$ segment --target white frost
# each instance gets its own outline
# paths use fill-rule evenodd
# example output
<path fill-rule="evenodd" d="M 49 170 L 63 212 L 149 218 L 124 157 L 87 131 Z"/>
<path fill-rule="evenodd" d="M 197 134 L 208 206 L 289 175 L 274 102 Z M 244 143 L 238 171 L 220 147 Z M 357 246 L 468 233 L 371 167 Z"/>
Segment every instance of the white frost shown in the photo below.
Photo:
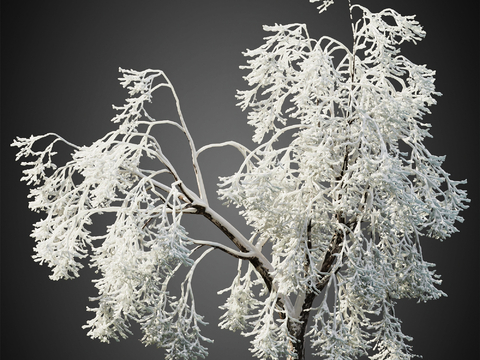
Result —
<path fill-rule="evenodd" d="M 306 334 L 322 356 L 329 359 L 351 359 L 373 351 L 373 359 L 410 359 L 409 337 L 403 334 L 394 312 L 396 298 L 436 299 L 445 294 L 436 287 L 441 281 L 422 256 L 421 235 L 444 239 L 456 232 L 455 221 L 463 221 L 459 214 L 469 201 L 465 191 L 457 187 L 466 181 L 453 181 L 441 167 L 445 157 L 433 156 L 424 146 L 430 125 L 423 122 L 423 117 L 435 103 L 434 71 L 416 64 L 400 54 L 399 47 L 404 41 L 418 42 L 426 35 L 413 16 L 403 16 L 388 8 L 376 14 L 361 6 L 353 5 L 362 15 L 353 25 L 353 49 L 328 36 L 312 40 L 304 24 L 264 26 L 269 35 L 261 47 L 246 51 L 249 89 L 238 92 L 239 107 L 248 111 L 248 123 L 255 128 L 253 139 L 259 145 L 252 151 L 235 141 L 206 145 L 197 150 L 184 120 L 174 88 L 162 70 L 121 70 L 121 82 L 130 95 L 113 120 L 119 126 L 89 146 L 76 146 L 53 133 L 17 139 L 11 144 L 19 148 L 17 159 L 26 158 L 23 180 L 32 186 L 30 208 L 46 215 L 34 225 L 35 260 L 52 267 L 52 280 L 76 278 L 86 257 L 99 273 L 93 318 L 86 324 L 89 336 L 105 341 L 127 337 L 131 320 L 139 323 L 144 334 L 143 343 L 165 347 L 168 359 L 197 359 L 208 355 L 204 342 L 212 342 L 199 333 L 204 318 L 196 312 L 192 278 L 197 264 L 214 248 L 239 259 L 238 275 L 224 292 L 229 292 L 219 326 L 252 337 L 252 354 L 263 359 L 291 356 L 302 314 L 311 310 L 313 319 Z M 199 154 L 220 146 L 234 146 L 245 158 L 236 174 L 221 179 L 219 194 L 224 201 L 239 207 L 246 222 L 255 229 L 249 240 L 209 206 L 198 161 Z M 189 145 L 199 193 L 186 186 L 152 134 L 153 127 L 172 126 L 183 132 Z M 183 216 L 203 215 L 230 237 L 230 246 L 212 241 L 192 239 L 182 224 Z M 154 91 L 162 86 L 172 91 L 179 119 L 157 121 L 146 112 L 144 104 L 152 100 Z M 103 213 L 114 213 L 114 220 L 103 235 L 92 235 L 89 229 L 94 217 Z M 54 145 L 61 141 L 73 147 L 72 159 L 60 167 L 53 163 Z M 168 292 L 169 281 L 182 265 L 190 268 L 177 299 Z M 320 306 L 305 309 L 306 299 L 323 295 Z M 39 152 L 33 148 L 51 136 L 54 140 Z M 318 10 L 324 11 L 334 1 L 323 1 Z M 263 252 L 269 242 L 272 250 L 271 255 Z M 243 261 L 251 262 L 242 276 Z M 208 248 L 196 258 L 191 255 Z"/>

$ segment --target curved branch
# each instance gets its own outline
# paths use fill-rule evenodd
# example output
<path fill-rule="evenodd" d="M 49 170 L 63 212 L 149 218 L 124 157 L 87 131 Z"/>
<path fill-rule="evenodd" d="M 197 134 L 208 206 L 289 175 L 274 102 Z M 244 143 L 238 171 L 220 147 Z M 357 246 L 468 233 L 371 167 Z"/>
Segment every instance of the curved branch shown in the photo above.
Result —
<path fill-rule="evenodd" d="M 204 146 L 197 151 L 197 156 L 202 152 L 208 149 L 216 147 L 231 146 L 235 148 L 246 158 L 247 157 L 247 153 L 253 153 L 248 148 L 241 144 L 237 142 L 233 141 L 225 141 L 227 142 L 209 144 Z M 259 160 L 258 156 L 257 158 L 256 156 L 257 160 Z"/>
<path fill-rule="evenodd" d="M 55 136 L 58 138 L 53 142 L 60 141 L 61 141 L 77 150 L 80 150 L 81 147 L 78 146 L 64 139 L 64 138 L 59 135 L 55 133 L 48 133 L 44 135 L 45 137 L 48 136 Z M 52 144 L 53 146 L 53 143 Z"/>
<path fill-rule="evenodd" d="M 210 241 L 197 240 L 193 240 L 191 241 L 195 244 L 200 245 L 200 247 L 205 246 L 210 246 L 210 247 L 218 249 L 236 258 L 241 259 L 248 260 L 254 257 L 255 255 L 256 254 L 252 251 L 248 252 L 242 252 L 229 248 L 229 247 L 219 243 Z"/>

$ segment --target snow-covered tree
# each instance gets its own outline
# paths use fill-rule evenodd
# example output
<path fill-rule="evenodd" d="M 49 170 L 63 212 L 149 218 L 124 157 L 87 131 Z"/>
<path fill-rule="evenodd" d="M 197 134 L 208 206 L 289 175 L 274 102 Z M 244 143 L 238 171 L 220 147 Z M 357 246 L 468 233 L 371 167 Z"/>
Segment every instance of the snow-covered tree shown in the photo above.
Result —
<path fill-rule="evenodd" d="M 258 145 L 253 151 L 233 140 L 197 148 L 183 118 L 176 91 L 164 72 L 157 70 L 139 71 L 120 69 L 122 86 L 128 89 L 129 97 L 112 120 L 119 126 L 89 146 L 78 146 L 53 133 L 16 139 L 12 145 L 20 148 L 16 159 L 26 158 L 23 180 L 32 186 L 30 208 L 46 216 L 34 225 L 35 261 L 52 267 L 51 280 L 77 278 L 85 260 L 102 276 L 94 281 L 99 294 L 92 299 L 94 316 L 85 326 L 90 337 L 106 341 L 128 337 L 130 322 L 138 322 L 143 332 L 142 342 L 166 348 L 166 359 L 195 359 L 209 355 L 205 344 L 212 341 L 201 334 L 199 325 L 206 325 L 196 308 L 191 279 L 198 263 L 213 250 L 220 250 L 238 259 L 238 274 L 223 292 L 229 294 L 219 326 L 252 338 L 251 352 L 261 359 L 304 358 L 306 339 L 322 359 L 351 359 L 366 355 L 373 359 L 411 359 L 410 337 L 404 334 L 393 309 L 398 298 L 413 298 L 424 301 L 441 297 L 440 280 L 422 256 L 421 236 L 444 239 L 456 232 L 455 223 L 468 202 L 466 191 L 456 187 L 466 181 L 453 181 L 441 167 L 444 157 L 432 155 L 423 144 L 430 126 L 421 120 L 435 102 L 434 71 L 412 62 L 398 51 L 402 42 L 419 42 L 426 34 L 413 16 L 402 16 L 390 8 L 374 14 L 362 6 L 349 4 L 353 39 L 348 46 L 328 36 L 312 40 L 304 24 L 264 26 L 270 34 L 259 48 L 246 51 L 249 89 L 238 92 L 239 106 L 248 111 L 248 121 L 255 129 L 253 139 Z M 198 158 L 205 150 L 233 145 L 245 158 L 235 174 L 220 179 L 219 197 L 238 208 L 253 232 L 246 237 L 209 205 Z M 189 145 L 198 189 L 188 188 L 152 133 L 156 127 L 172 126 L 184 133 Z M 200 215 L 218 227 L 230 241 L 230 245 L 192 238 L 182 224 L 184 216 Z M 176 104 L 178 119 L 157 120 L 145 110 L 158 88 L 169 88 Z M 114 213 L 114 220 L 103 235 L 93 234 L 88 229 L 98 214 Z M 73 148 L 72 159 L 61 166 L 54 165 L 55 145 L 62 141 Z M 189 268 L 178 297 L 169 293 L 169 284 L 181 266 Z M 36 150 L 35 143 L 44 138 L 54 139 L 44 150 Z M 333 1 L 324 1 L 318 10 L 324 12 Z"/>

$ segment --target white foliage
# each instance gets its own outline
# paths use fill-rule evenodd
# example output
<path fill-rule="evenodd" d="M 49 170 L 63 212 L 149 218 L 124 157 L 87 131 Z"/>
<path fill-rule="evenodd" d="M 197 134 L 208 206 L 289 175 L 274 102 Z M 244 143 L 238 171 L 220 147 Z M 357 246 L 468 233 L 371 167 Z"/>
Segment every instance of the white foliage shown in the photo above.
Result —
<path fill-rule="evenodd" d="M 196 266 L 212 249 L 219 249 L 239 259 L 238 273 L 230 287 L 218 293 L 229 292 L 219 326 L 252 337 L 252 353 L 261 359 L 294 358 L 294 346 L 303 340 L 301 316 L 313 314 L 313 324 L 306 334 L 324 359 L 352 359 L 364 354 L 378 360 L 411 358 L 409 338 L 401 332 L 400 320 L 394 314 L 395 299 L 412 298 L 424 301 L 446 295 L 435 287 L 441 283 L 431 264 L 422 259 L 421 236 L 444 239 L 456 232 L 455 221 L 463 221 L 458 212 L 467 207 L 467 193 L 441 167 L 445 157 L 433 156 L 424 146 L 430 125 L 421 121 L 440 94 L 435 91 L 433 71 L 402 56 L 398 47 L 405 42 L 419 42 L 426 34 L 412 16 L 403 16 L 388 8 L 376 14 L 357 4 L 349 9 L 359 20 L 353 23 L 353 48 L 349 47 L 328 36 L 312 40 L 304 24 L 264 26 L 271 34 L 260 48 L 246 51 L 249 89 L 238 92 L 239 106 L 248 111 L 248 123 L 256 128 L 252 139 L 260 145 L 252 151 L 234 141 L 209 145 L 197 150 L 185 124 L 174 88 L 163 72 L 155 70 L 135 71 L 122 69 L 121 83 L 129 92 L 129 97 L 112 121 L 120 126 L 91 145 L 79 147 L 54 134 L 16 139 L 12 145 L 20 148 L 16 159 L 28 158 L 22 179 L 32 186 L 30 209 L 47 214 L 34 226 L 35 260 L 51 267 L 53 280 L 77 277 L 86 257 L 99 274 L 93 318 L 87 322 L 88 335 L 106 342 L 128 336 L 131 320 L 139 323 L 144 334 L 142 342 L 166 348 L 168 359 L 194 359 L 208 355 L 203 343 L 212 341 L 201 335 L 199 325 L 206 324 L 196 311 L 191 280 Z M 235 204 L 256 235 L 249 240 L 209 206 L 197 158 L 204 150 L 229 145 L 243 153 L 244 160 L 236 174 L 221 179 L 219 194 L 225 202 Z M 186 186 L 152 134 L 155 126 L 174 126 L 185 134 L 189 145 L 199 194 Z M 186 214 L 202 214 L 228 236 L 235 248 L 219 243 L 190 238 L 181 221 Z M 179 119 L 157 121 L 146 112 L 145 105 L 152 100 L 152 93 L 161 86 L 172 90 Z M 74 149 L 71 160 L 59 167 L 52 162 L 54 144 L 62 141 Z M 90 229 L 94 216 L 113 212 L 115 219 L 103 235 L 92 235 Z M 168 292 L 168 284 L 182 265 L 190 268 L 177 299 Z M 55 138 L 43 151 L 33 149 L 47 137 Z M 305 302 L 317 296 L 323 297 L 319 307 Z M 203 247 L 210 248 L 193 261 L 191 254 Z M 323 1 L 318 10 L 323 11 L 334 1 Z M 267 258 L 262 252 L 269 242 L 272 250 Z M 242 261 L 249 261 L 248 269 L 242 277 Z M 255 284 L 263 284 L 262 292 L 253 290 Z"/>
<path fill-rule="evenodd" d="M 278 319 L 276 313 L 277 309 L 276 306 L 278 295 L 276 292 L 271 292 L 267 299 L 263 303 L 259 312 L 252 317 L 253 331 L 241 333 L 245 336 L 252 336 L 255 338 L 251 341 L 252 347 L 250 350 L 256 357 L 263 359 L 278 359 L 290 354 L 289 349 L 289 341 L 296 341 L 290 334 L 288 330 L 288 318 L 284 314 L 284 319 Z"/>
<path fill-rule="evenodd" d="M 188 358 L 205 357 L 207 353 L 199 341 L 210 341 L 200 335 L 198 325 L 203 323 L 200 316 L 195 312 L 190 274 L 188 284 L 180 300 L 170 296 L 167 290 L 168 283 L 181 264 L 191 267 L 194 262 L 190 257 L 194 240 L 189 238 L 181 223 L 182 214 L 194 203 L 202 204 L 201 200 L 184 185 L 172 165 L 164 155 L 160 146 L 150 134 L 154 126 L 169 125 L 177 127 L 190 137 L 179 112 L 180 123 L 168 120 L 158 121 L 149 116 L 145 109 L 145 103 L 151 100 L 153 91 L 160 87 L 169 87 L 176 98 L 172 85 L 161 71 L 148 70 L 141 72 L 119 69 L 122 73 L 121 84 L 129 90 L 130 97 L 124 106 L 115 107 L 120 113 L 112 120 L 120 126 L 91 145 L 81 147 L 68 143 L 56 134 L 46 134 L 56 138 L 44 151 L 32 151 L 33 145 L 44 137 L 18 138 L 12 145 L 20 147 L 18 158 L 33 156 L 38 160 L 22 163 L 33 167 L 24 171 L 23 181 L 38 186 L 30 192 L 32 210 L 45 212 L 48 216 L 36 223 L 32 235 L 37 242 L 34 259 L 53 268 L 51 278 L 55 280 L 77 277 L 83 265 L 80 260 L 88 256 L 91 248 L 90 263 L 102 276 L 94 281 L 100 295 L 91 299 L 99 304 L 90 310 L 96 314 L 86 325 L 89 336 L 108 342 L 112 338 L 117 340 L 128 335 L 131 320 L 141 323 L 145 336 L 143 342 L 165 347 L 170 353 L 169 358 Z M 103 213 L 115 213 L 115 219 L 104 235 L 92 236 L 88 227 L 92 222 L 92 217 Z M 74 148 L 71 161 L 59 167 L 52 163 L 53 145 L 62 140 Z M 145 157 L 157 160 L 158 168 L 154 170 L 142 169 L 141 158 Z M 169 174 L 171 182 L 160 181 L 161 174 Z M 158 85 L 153 82 L 163 77 Z M 170 314 L 165 311 L 170 308 L 174 309 Z M 165 327 L 158 330 L 161 323 Z"/>
<path fill-rule="evenodd" d="M 262 305 L 260 301 L 256 299 L 252 290 L 253 282 L 251 278 L 254 269 L 250 264 L 247 272 L 242 278 L 241 273 L 241 268 L 242 260 L 240 260 L 237 276 L 234 279 L 231 286 L 223 290 L 218 292 L 218 294 L 222 294 L 228 291 L 231 292 L 225 304 L 219 307 L 223 310 L 226 310 L 225 314 L 220 317 L 219 327 L 233 331 L 240 330 L 246 330 L 249 324 L 247 320 L 250 316 L 251 311 Z"/>
<path fill-rule="evenodd" d="M 372 342 L 383 358 L 410 358 L 408 336 L 399 335 L 399 321 L 390 312 L 394 302 L 386 299 L 417 298 L 422 301 L 437 298 L 445 294 L 434 286 L 441 282 L 431 269 L 434 265 L 424 261 L 421 254 L 420 235 L 443 239 L 456 231 L 454 223 L 463 219 L 458 215 L 468 201 L 465 191 L 456 187 L 464 182 L 452 181 L 441 167 L 444 158 L 431 155 L 422 143 L 430 126 L 420 121 L 435 102 L 434 71 L 414 63 L 399 53 L 399 45 L 406 41 L 417 42 L 426 34 L 412 16 L 402 16 L 389 8 L 375 14 L 356 4 L 350 10 L 362 12 L 361 18 L 353 24 L 354 38 L 353 50 L 327 36 L 314 41 L 303 24 L 264 26 L 272 34 L 261 47 L 246 52 L 249 73 L 245 78 L 251 88 L 237 93 L 241 109 L 251 108 L 248 114 L 249 123 L 255 127 L 254 141 L 260 144 L 245 160 L 236 174 L 222 179 L 220 194 L 223 199 L 243 208 L 242 215 L 261 235 L 261 243 L 272 241 L 272 260 L 280 292 L 289 295 L 320 291 L 327 280 L 338 277 L 334 311 L 328 310 L 325 302 L 317 310 L 316 325 L 309 335 L 323 358 L 346 359 L 368 351 Z M 329 256 L 336 256 L 334 263 L 322 271 L 323 262 Z M 372 323 L 369 316 L 382 314 L 384 321 Z M 371 335 L 371 328 L 382 335 Z"/>

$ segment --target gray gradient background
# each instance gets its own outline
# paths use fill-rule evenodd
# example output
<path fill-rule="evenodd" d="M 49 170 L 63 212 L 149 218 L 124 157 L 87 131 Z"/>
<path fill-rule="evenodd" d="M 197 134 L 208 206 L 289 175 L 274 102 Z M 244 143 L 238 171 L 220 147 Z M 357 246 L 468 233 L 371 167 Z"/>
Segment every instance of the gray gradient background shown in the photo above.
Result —
<path fill-rule="evenodd" d="M 246 123 L 246 115 L 235 106 L 235 89 L 246 89 L 239 66 L 245 62 L 242 51 L 259 46 L 264 35 L 262 24 L 301 22 L 308 25 L 311 36 L 330 35 L 350 44 L 350 29 L 346 0 L 340 0 L 321 16 L 307 0 L 201 1 L 164 0 L 160 1 L 2 1 L 2 202 L 2 359 L 162 359 L 163 352 L 152 347 L 145 348 L 138 340 L 141 335 L 134 326 L 135 334 L 126 340 L 108 345 L 89 339 L 81 326 L 94 314 L 85 312 L 89 297 L 97 294 L 90 280 L 96 275 L 86 268 L 78 280 L 53 282 L 48 279 L 49 269 L 31 260 L 33 241 L 29 236 L 33 222 L 39 217 L 27 209 L 27 186 L 19 181 L 22 167 L 13 161 L 15 151 L 8 146 L 14 137 L 55 132 L 78 144 L 89 144 L 115 127 L 109 120 L 115 115 L 110 104 L 122 105 L 127 92 L 118 85 L 118 67 L 137 69 L 156 68 L 165 70 L 177 90 L 188 126 L 198 146 L 233 139 L 251 147 L 252 129 Z M 437 89 L 444 94 L 425 121 L 432 123 L 434 138 L 426 142 L 431 152 L 438 155 L 448 154 L 444 168 L 456 179 L 469 178 L 468 190 L 472 201 L 471 208 L 464 212 L 465 224 L 459 224 L 460 232 L 442 243 L 428 239 L 424 240 L 424 257 L 435 264 L 444 281 L 442 288 L 450 296 L 424 304 L 402 300 L 397 308 L 405 333 L 413 336 L 414 353 L 423 355 L 425 360 L 478 358 L 479 325 L 478 171 L 479 73 L 478 4 L 443 1 L 393 0 L 365 1 L 361 4 L 376 10 L 389 6 L 404 14 L 415 13 L 427 32 L 427 38 L 416 46 L 406 46 L 404 53 L 413 60 L 437 70 Z M 250 359 L 249 341 L 238 334 L 218 329 L 217 325 L 225 295 L 217 296 L 216 292 L 230 284 L 237 262 L 221 252 L 209 255 L 199 267 L 194 282 L 199 310 L 210 324 L 202 332 L 216 341 L 209 346 L 211 359 Z M 212 150 L 201 162 L 212 204 L 245 233 L 249 232 L 234 209 L 222 209 L 215 195 L 217 177 L 234 172 L 241 159 L 232 149 Z M 178 145 L 182 152 L 171 151 L 170 158 L 192 184 L 186 142 L 177 134 L 166 132 L 158 135 L 165 144 Z M 220 233 L 200 219 L 190 218 L 191 234 L 199 238 L 226 241 Z M 171 116 L 172 100 L 160 92 L 155 98 L 151 114 L 158 119 Z"/>

